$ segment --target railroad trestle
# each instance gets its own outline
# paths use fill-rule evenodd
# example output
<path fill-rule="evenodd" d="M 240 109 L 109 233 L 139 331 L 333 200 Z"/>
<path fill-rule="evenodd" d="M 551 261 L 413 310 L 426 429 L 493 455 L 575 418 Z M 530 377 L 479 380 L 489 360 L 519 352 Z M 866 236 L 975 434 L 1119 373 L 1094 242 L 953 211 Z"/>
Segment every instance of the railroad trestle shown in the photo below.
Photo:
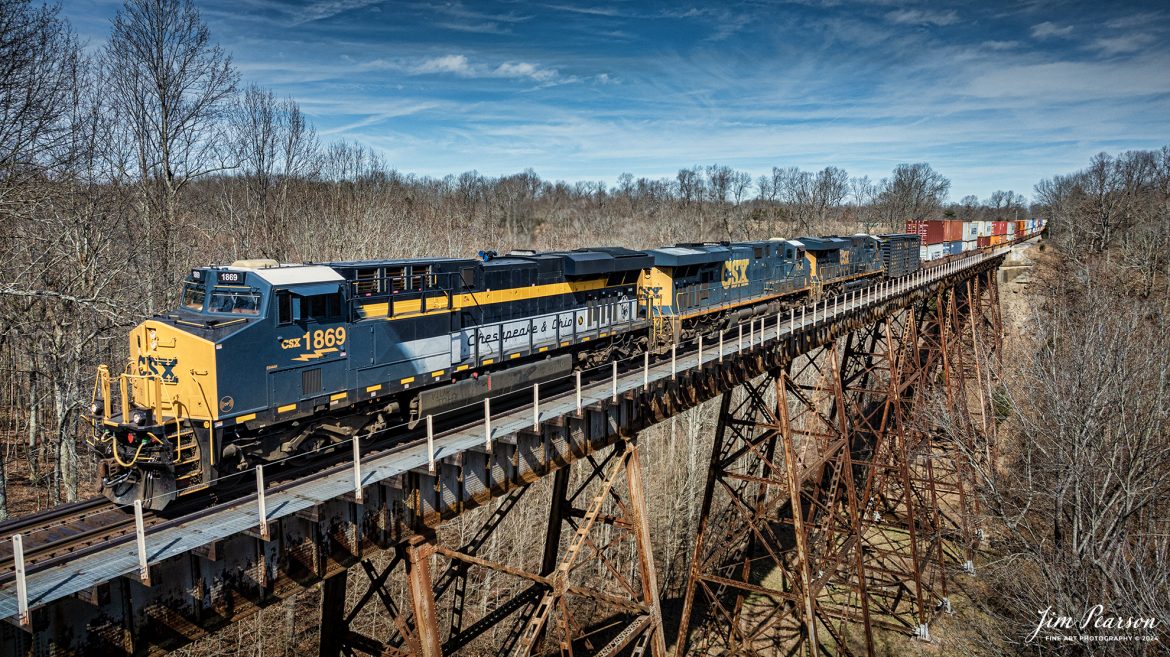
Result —
<path fill-rule="evenodd" d="M 104 557 L 111 573 L 90 586 L 80 574 L 61 574 L 36 593 L 26 627 L 4 623 L 0 646 L 20 652 L 149 653 L 174 649 L 311 587 L 320 587 L 320 654 L 445 656 L 471 650 L 499 654 L 755 654 L 783 646 L 785 654 L 872 654 L 874 629 L 887 629 L 928 640 L 931 621 L 950 606 L 949 588 L 956 572 L 973 572 L 981 534 L 971 459 L 996 459 L 992 390 L 1001 337 L 996 272 L 1003 253 L 943 265 L 896 284 L 874 287 L 794 313 L 727 332 L 727 342 L 680 345 L 672 358 L 594 384 L 543 402 L 544 412 L 521 407 L 491 418 L 484 431 L 475 426 L 435 436 L 433 445 L 410 445 L 360 465 L 358 490 L 331 492 L 354 476 L 342 465 L 311 486 L 283 488 L 268 499 L 264 524 L 255 526 L 255 497 L 220 505 L 222 531 L 175 521 L 150 534 L 149 555 L 137 554 L 132 538 L 75 560 L 78 571 Z M 676 624 L 665 620 L 647 514 L 640 431 L 715 397 L 720 409 L 689 573 Z M 523 504 L 543 505 L 541 561 L 529 564 L 491 558 L 484 548 Z M 476 570 L 511 580 L 514 593 L 482 610 L 466 605 Z M 438 529 L 454 517 L 483 506 L 482 522 L 453 541 Z M 375 628 L 358 626 L 354 619 L 374 606 L 383 621 Z M 13 614 L 12 585 L 3 585 L 0 611 Z M 551 476 L 550 497 L 532 485 Z M 135 571 L 140 558 L 148 563 L 146 579 Z"/>

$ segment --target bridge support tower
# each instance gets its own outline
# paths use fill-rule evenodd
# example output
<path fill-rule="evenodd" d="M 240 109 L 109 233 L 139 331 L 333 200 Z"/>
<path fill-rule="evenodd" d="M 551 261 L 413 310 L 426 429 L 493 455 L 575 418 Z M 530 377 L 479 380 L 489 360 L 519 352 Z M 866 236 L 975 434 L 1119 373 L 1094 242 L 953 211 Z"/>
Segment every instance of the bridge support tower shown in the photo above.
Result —
<path fill-rule="evenodd" d="M 995 459 L 991 407 L 992 371 L 1000 346 L 1001 328 L 994 271 L 947 286 L 909 308 L 822 345 L 723 395 L 675 652 L 677 657 L 689 654 L 751 655 L 762 654 L 873 654 L 875 627 L 929 640 L 929 624 L 938 612 L 949 610 L 948 578 L 960 569 L 972 572 L 979 535 L 972 460 Z"/>
<path fill-rule="evenodd" d="M 539 564 L 515 564 L 489 558 L 487 546 L 492 540 L 516 540 L 517 536 L 499 536 L 509 514 L 532 485 L 513 489 L 465 543 L 452 547 L 433 532 L 400 546 L 388 565 L 378 570 L 370 560 L 362 563 L 365 591 L 347 611 L 344 572 L 323 584 L 321 656 L 395 654 L 434 657 L 453 654 L 479 640 L 476 650 L 501 655 L 527 655 L 553 652 L 599 655 L 633 654 L 665 657 L 666 651 L 637 441 L 631 436 L 606 451 L 563 466 L 554 473 L 545 529 L 543 557 Z M 467 586 L 482 581 L 489 570 L 497 585 L 510 593 L 479 618 L 471 619 L 473 610 L 465 607 Z M 355 618 L 370 604 L 380 604 L 390 621 L 384 637 L 365 636 L 353 627 Z M 387 585 L 396 569 L 405 569 L 409 608 L 400 608 Z"/>

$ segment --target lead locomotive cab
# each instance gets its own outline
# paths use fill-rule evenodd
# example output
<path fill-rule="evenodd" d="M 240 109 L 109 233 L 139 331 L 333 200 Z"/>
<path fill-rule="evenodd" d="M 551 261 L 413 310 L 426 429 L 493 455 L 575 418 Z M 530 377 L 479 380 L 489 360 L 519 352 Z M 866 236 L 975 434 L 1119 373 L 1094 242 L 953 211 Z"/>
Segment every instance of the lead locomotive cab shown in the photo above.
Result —
<path fill-rule="evenodd" d="M 121 373 L 114 374 L 104 365 L 99 368 L 88 419 L 94 428 L 91 443 L 100 455 L 103 493 L 116 502 L 128 504 L 141 499 L 146 508 L 161 509 L 178 496 L 207 488 L 221 471 L 234 470 L 239 450 L 226 439 L 240 423 L 268 410 L 292 371 L 299 375 L 302 362 L 318 366 L 311 383 L 344 385 L 344 368 L 336 363 L 345 357 L 340 292 L 341 276 L 326 266 L 280 265 L 272 261 L 239 261 L 230 266 L 193 269 L 181 285 L 177 307 L 143 322 L 129 333 L 129 359 Z M 304 389 L 297 380 L 297 396 Z"/>

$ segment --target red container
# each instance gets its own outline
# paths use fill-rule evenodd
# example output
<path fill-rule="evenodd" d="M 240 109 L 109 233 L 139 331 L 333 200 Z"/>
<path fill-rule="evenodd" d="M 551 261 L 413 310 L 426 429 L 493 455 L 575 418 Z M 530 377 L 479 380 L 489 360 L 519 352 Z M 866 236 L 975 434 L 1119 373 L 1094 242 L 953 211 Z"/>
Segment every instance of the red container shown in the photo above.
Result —
<path fill-rule="evenodd" d="M 983 248 L 991 246 L 991 236 L 979 236 L 977 239 L 977 248 Z"/>
<path fill-rule="evenodd" d="M 961 242 L 963 239 L 963 222 L 956 220 L 943 221 L 943 241 L 948 242 Z"/>
<path fill-rule="evenodd" d="M 1007 221 L 997 221 L 993 222 L 993 226 L 992 235 L 1007 235 Z"/>
<path fill-rule="evenodd" d="M 934 221 L 935 220 L 924 221 L 908 220 L 906 223 L 906 232 L 919 235 L 922 244 L 929 245 L 942 243 L 946 241 L 944 224 L 952 222 Z M 961 222 L 959 222 L 959 232 L 961 240 Z"/>

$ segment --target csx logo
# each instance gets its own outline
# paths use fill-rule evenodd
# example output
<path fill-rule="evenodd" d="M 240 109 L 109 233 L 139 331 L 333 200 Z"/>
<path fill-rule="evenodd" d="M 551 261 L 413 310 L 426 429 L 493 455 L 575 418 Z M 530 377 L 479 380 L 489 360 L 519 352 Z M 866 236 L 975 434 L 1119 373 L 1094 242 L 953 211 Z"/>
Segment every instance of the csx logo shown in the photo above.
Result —
<path fill-rule="evenodd" d="M 177 358 L 158 358 L 151 356 L 139 356 L 138 361 L 138 365 L 140 373 L 158 375 L 164 383 L 173 383 L 177 382 L 177 377 L 173 371 L 177 363 Z"/>
<path fill-rule="evenodd" d="M 748 277 L 747 272 L 749 261 L 746 259 L 725 261 L 723 267 L 722 282 L 723 288 L 729 288 L 743 286 L 748 284 Z"/>

